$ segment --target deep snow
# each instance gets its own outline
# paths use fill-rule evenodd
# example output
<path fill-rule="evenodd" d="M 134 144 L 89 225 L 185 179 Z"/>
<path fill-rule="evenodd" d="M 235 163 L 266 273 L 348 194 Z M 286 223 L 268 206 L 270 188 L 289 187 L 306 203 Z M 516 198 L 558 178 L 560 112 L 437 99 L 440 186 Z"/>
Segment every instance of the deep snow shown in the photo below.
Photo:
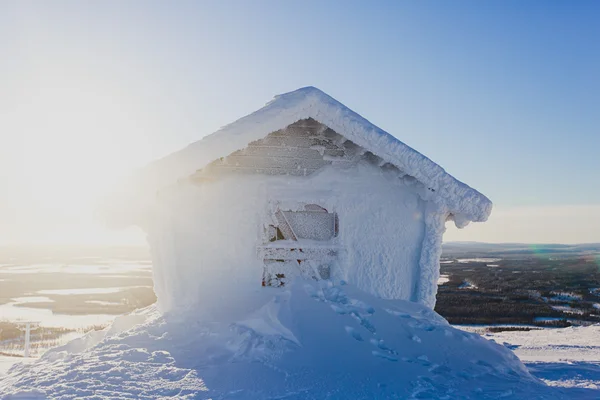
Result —
<path fill-rule="evenodd" d="M 552 328 L 548 329 L 526 331 L 509 331 L 485 334 L 484 337 L 503 344 L 514 351 L 517 356 L 523 361 L 531 372 L 549 385 L 561 387 L 574 387 L 594 389 L 596 394 L 594 398 L 600 398 L 600 324 L 586 327 Z M 577 395 L 573 394 L 573 399 Z"/>
<path fill-rule="evenodd" d="M 595 398 L 596 391 L 550 387 L 533 377 L 511 351 L 478 335 L 455 329 L 437 314 L 425 307 L 411 302 L 375 298 L 349 285 L 299 280 L 285 289 L 264 289 L 252 301 L 259 306 L 233 321 L 228 314 L 216 319 L 201 318 L 193 308 L 177 314 L 161 315 L 152 308 L 117 319 L 109 331 L 91 333 L 58 349 L 51 350 L 33 365 L 16 365 L 0 383 L 1 398 L 57 398 L 92 397 L 100 399 L 173 397 L 193 399 L 371 399 L 416 398 L 455 399 L 527 398 L 532 399 Z"/>

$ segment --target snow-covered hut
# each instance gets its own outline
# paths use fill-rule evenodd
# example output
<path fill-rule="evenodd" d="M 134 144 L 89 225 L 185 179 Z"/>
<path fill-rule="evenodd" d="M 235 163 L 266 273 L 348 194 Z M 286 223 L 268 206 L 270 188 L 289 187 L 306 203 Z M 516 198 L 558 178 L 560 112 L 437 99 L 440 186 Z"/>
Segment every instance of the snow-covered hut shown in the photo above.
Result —
<path fill-rule="evenodd" d="M 314 87 L 306 87 L 277 97 L 261 109 L 150 165 L 141 171 L 127 189 L 128 194 L 119 200 L 118 219 L 121 224 L 141 226 L 147 233 L 152 253 L 156 294 L 161 308 L 167 310 L 200 302 L 223 303 L 250 290 L 271 291 L 297 277 L 343 280 L 382 298 L 409 300 L 433 307 L 435 303 L 442 239 L 446 221 L 452 220 L 460 229 L 472 221 L 486 221 L 493 205 L 485 196 L 451 176 L 440 166 Z"/>

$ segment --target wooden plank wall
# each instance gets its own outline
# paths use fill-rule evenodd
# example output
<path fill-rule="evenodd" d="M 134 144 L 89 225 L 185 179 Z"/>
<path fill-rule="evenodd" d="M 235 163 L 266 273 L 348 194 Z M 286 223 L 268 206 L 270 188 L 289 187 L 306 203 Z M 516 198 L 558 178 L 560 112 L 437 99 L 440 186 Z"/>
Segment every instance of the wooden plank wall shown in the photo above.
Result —
<path fill-rule="evenodd" d="M 362 159 L 382 166 L 381 159 L 371 153 L 364 150 L 314 119 L 310 118 L 298 121 L 284 129 L 273 132 L 262 139 L 250 143 L 248 147 L 216 160 L 192 176 L 193 180 L 201 181 L 213 179 L 226 174 L 254 174 L 308 176 L 326 165 L 337 163 L 355 163 Z M 396 168 L 387 163 L 387 168 Z"/>

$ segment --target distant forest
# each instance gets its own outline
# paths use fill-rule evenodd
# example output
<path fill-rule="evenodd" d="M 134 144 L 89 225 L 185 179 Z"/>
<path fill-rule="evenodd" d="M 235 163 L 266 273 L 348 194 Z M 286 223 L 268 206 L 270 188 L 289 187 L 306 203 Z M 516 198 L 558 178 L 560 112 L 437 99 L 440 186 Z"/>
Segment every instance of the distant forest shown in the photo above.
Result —
<path fill-rule="evenodd" d="M 541 326 L 556 326 L 585 325 L 600 322 L 600 245 L 546 245 L 539 247 L 515 244 L 503 245 L 472 243 L 451 243 L 444 246 L 444 253 L 440 272 L 449 280 L 439 286 L 436 311 L 454 324 L 517 324 Z M 495 259 L 491 262 L 484 258 Z"/>

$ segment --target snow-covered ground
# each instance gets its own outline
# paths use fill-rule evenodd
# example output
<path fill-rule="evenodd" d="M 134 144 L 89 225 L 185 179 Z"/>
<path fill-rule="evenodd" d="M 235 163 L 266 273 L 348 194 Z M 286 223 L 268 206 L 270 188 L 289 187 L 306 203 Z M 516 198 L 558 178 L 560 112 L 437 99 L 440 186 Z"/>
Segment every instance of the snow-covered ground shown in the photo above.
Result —
<path fill-rule="evenodd" d="M 437 283 L 438 285 L 442 285 L 448 282 L 449 282 L 450 278 L 449 275 L 445 274 L 442 274 L 438 279 Z"/>
<path fill-rule="evenodd" d="M 26 307 L 21 305 L 34 301 L 26 297 L 14 298 L 11 302 L 0 305 L 0 315 L 3 320 L 15 321 L 22 320 L 30 320 L 38 322 L 43 326 L 54 327 L 61 327 L 74 329 L 96 325 L 104 325 L 112 321 L 115 317 L 115 315 L 102 314 L 74 315 L 58 314 L 49 309 Z"/>
<path fill-rule="evenodd" d="M 476 289 L 479 287 L 473 283 L 469 281 L 465 280 L 459 287 L 459 289 Z"/>
<path fill-rule="evenodd" d="M 548 300 L 556 302 L 571 301 L 577 301 L 582 300 L 582 296 L 580 295 L 569 292 L 551 292 L 554 296 Z"/>
<path fill-rule="evenodd" d="M 90 263 L 88 264 L 80 262 L 70 263 L 59 263 L 55 262 L 49 263 L 17 264 L 0 264 L 0 270 L 1 274 L 14 275 L 49 273 L 58 274 L 90 274 L 102 276 L 108 276 L 105 274 L 124 276 L 122 275 L 138 272 L 143 273 L 148 271 L 149 266 L 146 260 L 135 261 L 118 259 L 100 259 L 101 263 Z"/>
<path fill-rule="evenodd" d="M 513 350 L 535 376 L 543 380 L 549 385 L 555 386 L 588 388 L 598 390 L 595 398 L 600 398 L 600 325 L 584 327 L 550 328 L 525 332 L 515 331 L 485 334 L 484 337 L 494 340 L 498 343 L 502 343 Z"/>
<path fill-rule="evenodd" d="M 572 306 L 564 305 L 562 306 L 550 306 L 555 310 L 560 311 L 564 313 L 573 314 L 578 314 L 580 315 L 584 313 L 583 310 L 576 309 L 571 307 Z"/>
<path fill-rule="evenodd" d="M 501 261 L 501 259 L 499 258 L 461 258 L 463 259 L 458 259 L 456 260 L 460 263 L 491 263 Z"/>
<path fill-rule="evenodd" d="M 4 375 L 5 376 L 10 368 L 14 365 L 18 363 L 22 363 L 27 364 L 34 362 L 38 359 L 31 357 L 26 358 L 24 357 L 20 357 L 6 356 L 0 355 L 0 381 Z"/>
<path fill-rule="evenodd" d="M 90 330 L 110 324 L 116 316 L 133 308 L 138 304 L 149 304 L 154 301 L 153 297 L 150 265 L 149 261 L 131 257 L 125 252 L 122 258 L 100 256 L 92 257 L 57 256 L 50 252 L 36 255 L 34 251 L 16 257 L 10 257 L 3 253 L 3 259 L 11 263 L 0 263 L 0 339 L 0 355 L 24 355 L 24 333 L 19 337 L 13 328 L 15 323 L 22 321 L 36 321 L 42 329 L 33 329 L 31 337 L 31 356 L 39 356 L 49 348 L 64 344 Z M 22 359 L 12 357 L 0 359 L 0 373 L 11 363 Z"/>
<path fill-rule="evenodd" d="M 232 321 L 227 314 L 218 319 L 204 315 L 195 306 L 175 314 L 161 315 L 153 308 L 118 318 L 109 330 L 91 333 L 66 345 L 48 352 L 36 363 L 29 365 L 16 364 L 0 382 L 0 398 L 147 398 L 170 397 L 194 399 L 396 399 L 420 398 L 441 399 L 493 399 L 497 398 L 558 399 L 597 399 L 600 392 L 574 378 L 574 384 L 549 386 L 532 375 L 507 347 L 485 339 L 480 335 L 456 329 L 434 312 L 415 303 L 375 298 L 349 285 L 334 285 L 324 282 L 297 282 L 286 289 L 257 290 L 245 316 Z M 572 337 L 578 337 L 589 351 L 599 353 L 593 339 L 600 327 L 567 329 L 553 348 L 558 330 L 547 331 L 546 349 L 567 349 Z M 531 366 L 537 376 L 552 384 L 559 381 L 551 379 L 571 370 L 572 364 L 561 364 L 555 356 L 552 361 Z M 529 336 L 530 342 L 514 333 L 505 333 L 490 337 L 501 343 L 507 340 L 521 354 L 536 354 L 535 336 Z M 593 380 L 593 364 L 590 357 L 586 365 L 581 364 L 578 371 L 585 371 L 589 383 Z"/>

